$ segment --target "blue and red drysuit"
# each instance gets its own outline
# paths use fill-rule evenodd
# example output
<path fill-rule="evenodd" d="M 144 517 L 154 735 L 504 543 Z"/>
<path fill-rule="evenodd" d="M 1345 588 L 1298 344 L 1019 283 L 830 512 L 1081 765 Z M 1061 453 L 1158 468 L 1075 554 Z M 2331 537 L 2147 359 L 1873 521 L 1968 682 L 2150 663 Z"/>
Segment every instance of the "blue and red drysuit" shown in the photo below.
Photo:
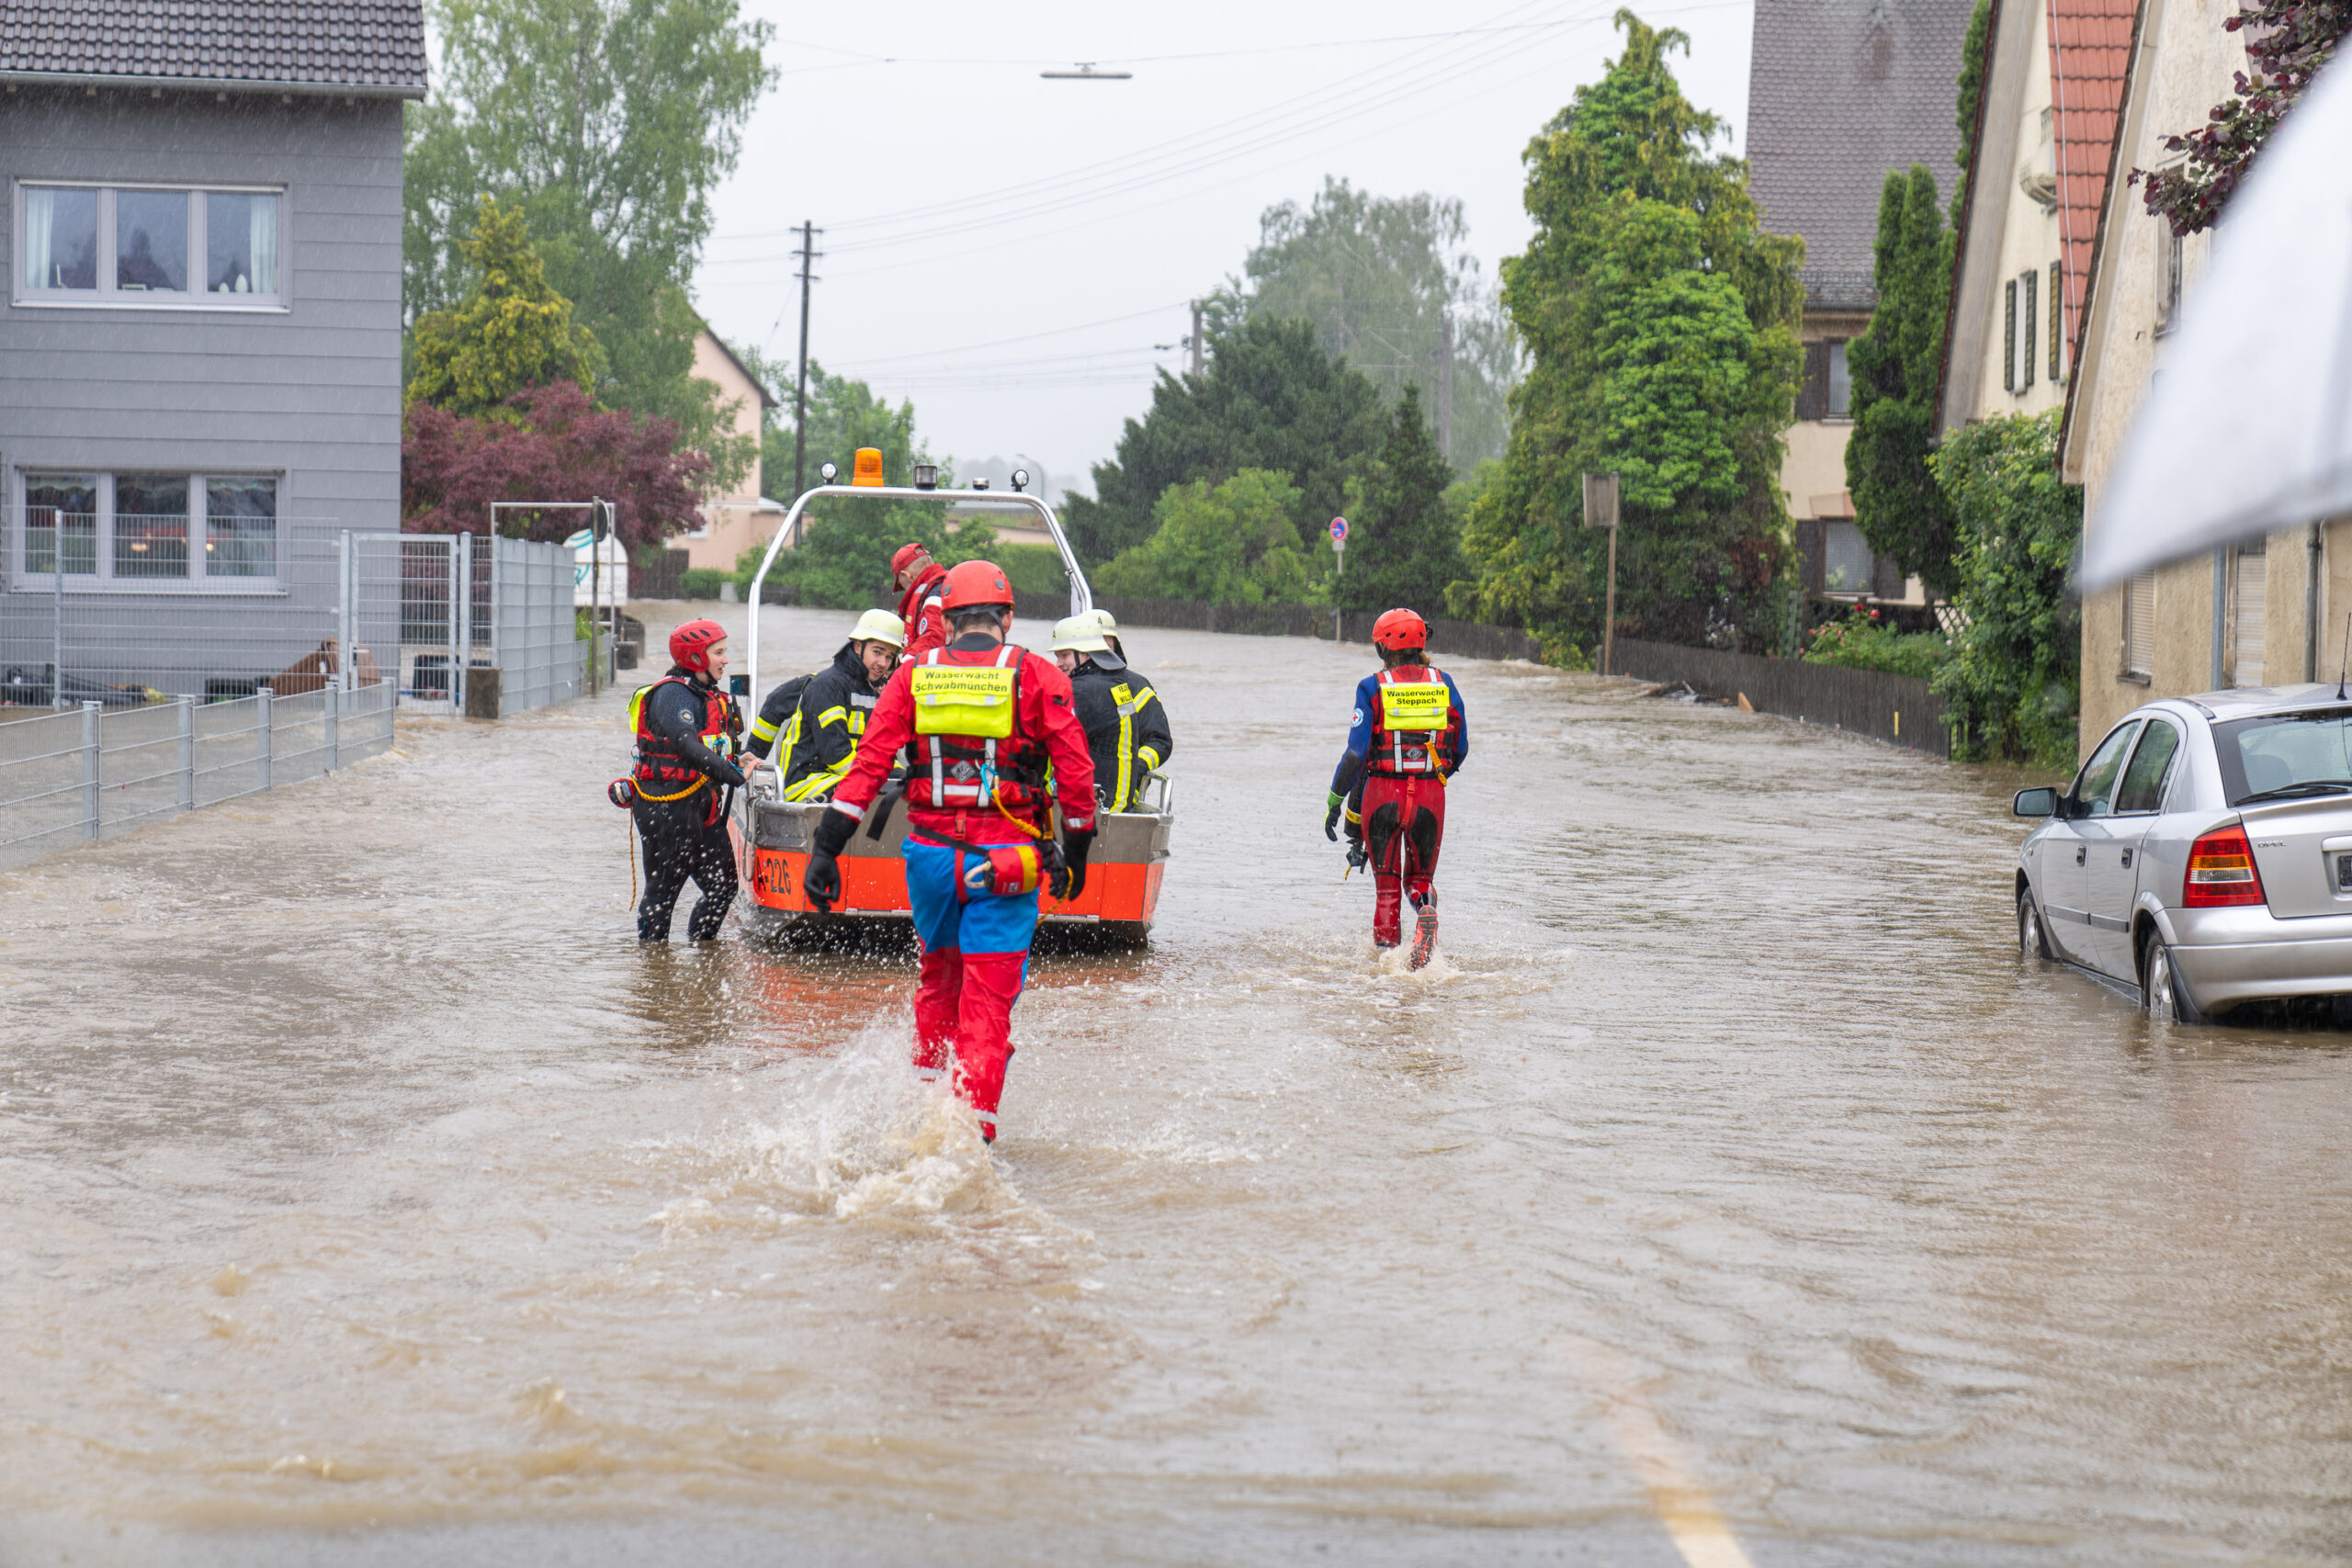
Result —
<path fill-rule="evenodd" d="M 1394 947 L 1401 942 L 1401 904 L 1408 897 L 1417 909 L 1429 900 L 1444 832 L 1446 780 L 1464 764 L 1468 750 L 1466 714 L 1452 677 L 1423 663 L 1403 661 L 1360 682 L 1347 747 L 1332 780 L 1331 795 L 1347 800 L 1348 834 L 1363 845 L 1375 881 L 1374 944 Z M 1442 682 L 1447 692 L 1445 728 L 1441 730 L 1392 730 L 1384 726 L 1382 687 Z"/>
<path fill-rule="evenodd" d="M 896 671 L 876 703 L 852 769 L 835 792 L 831 808 L 861 821 L 901 750 L 909 756 L 905 801 L 910 828 L 902 848 L 909 894 L 922 954 L 915 1013 L 914 1065 L 929 1077 L 954 1067 L 956 1086 L 992 1137 L 1010 1055 L 1010 1014 L 1025 984 L 1029 948 L 1039 919 L 1040 852 L 1051 845 L 1051 806 L 1058 800 L 1067 835 L 1091 839 L 1096 807 L 1092 762 L 1067 677 L 1052 661 L 983 634 L 967 634 Z M 932 665 L 1015 671 L 1013 733 L 989 746 L 975 739 L 918 733 L 912 683 L 918 670 Z M 1027 852 L 1029 886 L 1003 892 L 998 873 Z"/>

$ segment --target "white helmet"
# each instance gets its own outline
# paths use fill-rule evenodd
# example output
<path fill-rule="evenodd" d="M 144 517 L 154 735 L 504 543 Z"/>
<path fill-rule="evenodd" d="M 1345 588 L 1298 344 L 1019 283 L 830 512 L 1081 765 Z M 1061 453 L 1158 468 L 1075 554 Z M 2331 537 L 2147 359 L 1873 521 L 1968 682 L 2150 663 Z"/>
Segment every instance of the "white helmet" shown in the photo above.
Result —
<path fill-rule="evenodd" d="M 1065 617 L 1055 625 L 1050 647 L 1052 651 L 1108 652 L 1108 646 L 1097 626 L 1093 613 Z"/>
<path fill-rule="evenodd" d="M 858 620 L 850 638 L 854 641 L 882 641 L 903 650 L 907 640 L 902 618 L 894 612 L 879 608 L 865 610 Z"/>
<path fill-rule="evenodd" d="M 1089 617 L 1092 619 L 1100 632 L 1107 637 L 1119 635 L 1119 627 L 1114 616 L 1105 608 L 1096 607 L 1087 613 Z"/>

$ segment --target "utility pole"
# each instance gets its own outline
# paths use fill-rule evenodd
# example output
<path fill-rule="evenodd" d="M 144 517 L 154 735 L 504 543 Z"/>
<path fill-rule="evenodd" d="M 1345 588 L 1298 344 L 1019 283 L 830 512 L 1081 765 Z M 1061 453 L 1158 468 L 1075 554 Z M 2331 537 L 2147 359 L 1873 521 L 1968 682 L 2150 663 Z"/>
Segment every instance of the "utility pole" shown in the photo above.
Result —
<path fill-rule="evenodd" d="M 810 220 L 803 221 L 803 243 L 798 252 L 801 265 L 797 275 L 801 287 L 799 344 L 797 367 L 796 406 L 796 460 L 794 498 L 805 491 L 806 424 L 810 290 L 813 260 L 821 254 L 813 250 L 813 235 L 818 232 Z"/>
<path fill-rule="evenodd" d="M 1437 427 L 1438 444 L 1448 463 L 1453 463 L 1452 432 L 1454 384 L 1454 334 L 1450 313 L 1441 313 L 1441 363 L 1437 401 Z"/>
<path fill-rule="evenodd" d="M 1191 302 L 1192 332 L 1188 341 L 1191 353 L 1190 373 L 1196 378 L 1203 374 L 1204 362 L 1203 321 L 1204 313 L 1202 301 L 1195 299 Z"/>

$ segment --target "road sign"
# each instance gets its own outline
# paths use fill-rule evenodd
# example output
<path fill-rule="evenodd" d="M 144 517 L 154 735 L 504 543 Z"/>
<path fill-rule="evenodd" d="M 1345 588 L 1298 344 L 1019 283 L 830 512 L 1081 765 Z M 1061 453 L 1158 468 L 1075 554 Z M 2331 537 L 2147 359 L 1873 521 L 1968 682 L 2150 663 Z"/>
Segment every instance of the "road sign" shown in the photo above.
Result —
<path fill-rule="evenodd" d="M 1585 526 L 1615 530 L 1619 524 L 1619 475 L 1614 472 L 1603 474 L 1588 472 L 1583 475 L 1583 507 Z"/>
<path fill-rule="evenodd" d="M 1335 548 L 1343 548 L 1349 533 L 1349 525 L 1345 517 L 1334 517 L 1329 524 L 1329 531 Z"/>

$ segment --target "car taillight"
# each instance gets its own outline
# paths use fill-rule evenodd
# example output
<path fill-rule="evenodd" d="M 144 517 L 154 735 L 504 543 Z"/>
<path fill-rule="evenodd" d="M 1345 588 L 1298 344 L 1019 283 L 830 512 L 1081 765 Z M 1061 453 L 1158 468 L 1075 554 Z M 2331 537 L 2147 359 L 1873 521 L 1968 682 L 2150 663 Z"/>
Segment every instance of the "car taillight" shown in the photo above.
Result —
<path fill-rule="evenodd" d="M 2267 902 L 2246 834 L 2240 826 L 2229 826 L 2207 833 L 2195 841 L 2188 854 L 2183 903 L 2189 908 L 2256 905 Z"/>

